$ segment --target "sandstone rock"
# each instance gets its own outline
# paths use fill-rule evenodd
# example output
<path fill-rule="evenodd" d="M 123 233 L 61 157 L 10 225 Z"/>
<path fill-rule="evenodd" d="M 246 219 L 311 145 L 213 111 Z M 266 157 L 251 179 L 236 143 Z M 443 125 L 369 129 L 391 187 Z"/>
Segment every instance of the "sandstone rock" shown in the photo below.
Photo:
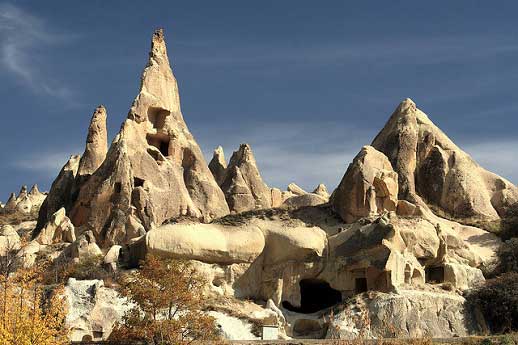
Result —
<path fill-rule="evenodd" d="M 6 256 L 10 252 L 20 249 L 21 242 L 20 237 L 13 227 L 9 225 L 5 225 L 0 228 L 0 256 Z"/>
<path fill-rule="evenodd" d="M 333 194 L 333 198 L 332 203 L 335 210 L 346 222 L 353 222 L 361 218 L 380 214 L 385 211 L 395 211 L 396 209 L 398 190 L 397 175 L 393 170 L 390 163 L 384 154 L 369 146 L 365 146 L 355 158 L 348 168 L 338 187 Z"/>
<path fill-rule="evenodd" d="M 444 268 L 444 281 L 451 283 L 455 287 L 461 290 L 466 290 L 477 286 L 484 283 L 485 279 L 481 270 L 477 268 L 459 264 L 455 263 L 445 263 Z"/>
<path fill-rule="evenodd" d="M 348 308 L 359 309 L 360 313 L 348 309 L 335 316 L 335 322 L 342 331 L 337 332 L 341 338 L 355 338 L 359 336 L 360 331 L 369 337 L 428 338 L 446 338 L 467 336 L 475 334 L 479 329 L 473 315 L 468 312 L 464 298 L 455 294 L 424 292 L 426 291 L 402 291 L 397 294 L 378 294 L 371 298 L 365 298 Z M 365 312 L 369 321 L 367 325 L 363 320 Z"/>
<path fill-rule="evenodd" d="M 168 257 L 198 260 L 209 263 L 219 263 L 224 264 L 253 262 L 263 250 L 265 245 L 264 235 L 259 228 L 252 226 L 236 228 L 213 224 L 167 224 L 148 232 L 141 243 L 136 245 L 144 244 L 146 248 L 143 252 Z"/>
<path fill-rule="evenodd" d="M 4 205 L 4 210 L 7 212 L 11 212 L 16 210 L 17 200 L 16 202 L 16 197 L 15 193 L 11 193 L 7 202 L 6 203 L 5 207 Z"/>
<path fill-rule="evenodd" d="M 256 207 L 256 201 L 241 172 L 240 168 L 236 166 L 232 166 L 227 171 L 225 180 L 221 186 L 226 198 L 227 203 L 231 211 L 238 213 L 255 209 Z"/>
<path fill-rule="evenodd" d="M 33 208 L 36 207 L 39 209 L 44 201 L 46 197 L 46 194 L 40 192 L 37 184 L 34 184 L 31 189 L 28 195 L 31 202 L 33 206 Z"/>
<path fill-rule="evenodd" d="M 329 198 L 330 196 L 326 187 L 324 184 L 320 184 L 314 189 L 313 194 L 316 194 L 327 200 L 329 200 Z"/>
<path fill-rule="evenodd" d="M 63 207 L 67 210 L 69 210 L 74 199 L 73 192 L 75 188 L 75 179 L 79 165 L 80 156 L 76 155 L 70 157 L 70 158 L 61 170 L 59 174 L 52 184 L 51 188 L 39 211 L 38 221 L 33 235 L 33 239 L 38 235 L 40 230 L 46 225 L 54 213 Z"/>
<path fill-rule="evenodd" d="M 134 305 L 118 294 L 115 290 L 105 287 L 102 280 L 78 280 L 70 278 L 65 287 L 65 296 L 68 305 L 66 319 L 66 325 L 70 330 L 70 341 L 94 340 L 96 341 L 105 340 L 109 337 L 115 323 L 121 321 L 125 313 L 130 309 L 134 307 Z"/>
<path fill-rule="evenodd" d="M 95 241 L 95 237 L 92 231 L 87 231 L 79 236 L 75 242 L 69 247 L 70 253 L 71 258 L 79 260 L 86 258 L 100 256 L 102 255 L 102 251 L 96 243 Z"/>
<path fill-rule="evenodd" d="M 213 157 L 209 164 L 209 168 L 213 175 L 217 183 L 221 186 L 225 179 L 225 173 L 227 168 L 227 164 L 225 158 L 223 148 L 219 145 L 214 151 Z"/>
<path fill-rule="evenodd" d="M 132 212 L 146 230 L 160 225 L 166 220 L 184 215 L 188 215 L 208 221 L 227 214 L 229 210 L 222 192 L 209 169 L 198 145 L 184 122 L 180 107 L 180 102 L 177 83 L 170 67 L 164 38 L 162 30 L 157 30 L 153 36 L 148 63 L 142 75 L 140 90 L 119 133 L 114 140 L 103 163 L 81 188 L 79 195 L 70 213 L 70 217 L 75 226 L 84 226 L 93 232 L 101 245 L 106 246 L 128 242 L 133 237 L 127 231 L 130 216 Z"/>
<path fill-rule="evenodd" d="M 438 207 L 451 216 L 458 219 L 491 220 L 498 219 L 506 205 L 516 202 L 518 198 L 518 188 L 506 180 L 482 168 L 467 154 L 457 146 L 437 127 L 430 121 L 427 115 L 417 108 L 412 100 L 406 99 L 398 107 L 382 130 L 373 141 L 372 146 L 386 155 L 390 161 L 399 178 L 399 199 L 403 199 L 415 204 L 427 203 Z"/>
<path fill-rule="evenodd" d="M 303 195 L 307 193 L 307 192 L 300 187 L 296 184 L 294 183 L 290 183 L 287 188 L 287 190 L 295 195 Z"/>
<path fill-rule="evenodd" d="M 106 157 L 108 146 L 107 129 L 106 124 L 107 114 L 104 106 L 100 105 L 95 109 L 89 126 L 85 150 L 80 160 L 77 175 L 79 185 L 99 168 Z"/>
<path fill-rule="evenodd" d="M 108 251 L 103 260 L 104 265 L 110 269 L 114 273 L 117 269 L 118 264 L 120 255 L 121 253 L 122 246 L 118 245 L 113 245 Z"/>
<path fill-rule="evenodd" d="M 272 208 L 280 207 L 284 201 L 283 199 L 282 192 L 277 188 L 273 188 L 272 187 L 271 192 Z"/>
<path fill-rule="evenodd" d="M 237 151 L 234 152 L 230 160 L 224 182 L 222 184 L 222 188 L 232 211 L 239 212 L 254 209 L 270 208 L 272 203 L 271 191 L 263 181 L 259 172 L 251 147 L 247 144 L 242 144 Z M 244 195 L 241 199 L 243 200 L 243 204 L 236 203 L 236 195 Z M 250 195 L 252 196 L 254 203 L 250 204 Z M 240 187 L 232 189 L 231 186 Z M 249 192 L 244 188 L 248 188 Z"/>
<path fill-rule="evenodd" d="M 299 195 L 291 197 L 284 201 L 283 206 L 284 206 L 290 209 L 297 209 L 302 207 L 315 206 L 325 204 L 328 200 L 317 194 L 311 193 L 306 193 L 308 194 Z"/>
<path fill-rule="evenodd" d="M 30 213 L 33 206 L 33 205 L 28 195 L 25 193 L 23 197 L 24 198 L 19 198 L 17 199 L 16 210 L 17 211 L 23 214 L 28 214 Z"/>
<path fill-rule="evenodd" d="M 71 243 L 76 240 L 75 229 L 69 218 L 66 216 L 64 208 L 61 208 L 53 214 L 49 221 L 45 226 L 40 232 L 36 238 L 39 243 L 45 245 L 50 245 L 56 243 L 67 242 Z"/>
<path fill-rule="evenodd" d="M 31 268 L 35 263 L 39 252 L 41 251 L 42 247 L 35 239 L 26 245 L 17 252 L 16 257 L 21 266 L 25 268 Z"/>

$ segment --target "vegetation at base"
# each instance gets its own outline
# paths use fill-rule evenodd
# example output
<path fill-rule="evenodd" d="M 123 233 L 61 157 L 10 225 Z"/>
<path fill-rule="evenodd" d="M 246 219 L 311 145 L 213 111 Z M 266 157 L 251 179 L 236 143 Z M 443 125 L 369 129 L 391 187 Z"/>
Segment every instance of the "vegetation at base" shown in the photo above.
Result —
<path fill-rule="evenodd" d="M 162 259 L 154 256 L 148 256 L 138 271 L 120 276 L 121 293 L 136 305 L 124 317 L 122 322 L 116 325 L 109 340 L 124 341 L 142 341 L 150 345 L 159 345 L 186 344 L 196 341 L 200 343 L 204 341 L 215 340 L 219 338 L 215 320 L 201 311 L 203 298 L 202 287 L 204 283 L 203 279 L 188 262 L 183 261 Z"/>
<path fill-rule="evenodd" d="M 18 268 L 15 272 L 16 264 L 15 251 L 11 251 L 7 255 L 0 258 L 0 344 L 5 345 L 53 345 L 68 344 L 68 333 L 65 325 L 66 305 L 62 296 L 63 286 L 54 287 L 51 291 L 45 289 L 42 283 L 44 273 L 44 269 L 37 267 L 28 269 Z"/>

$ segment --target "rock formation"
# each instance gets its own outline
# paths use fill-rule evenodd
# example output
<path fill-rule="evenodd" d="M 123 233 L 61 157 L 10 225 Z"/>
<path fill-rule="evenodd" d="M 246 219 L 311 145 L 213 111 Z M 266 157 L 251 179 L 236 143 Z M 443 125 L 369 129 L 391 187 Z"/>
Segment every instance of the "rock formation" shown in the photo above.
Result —
<path fill-rule="evenodd" d="M 26 185 L 23 184 L 17 197 L 15 193 L 11 193 L 6 205 L 1 205 L 0 210 L 4 213 L 16 213 L 24 215 L 29 215 L 32 211 L 37 212 L 41 206 L 46 196 L 45 194 L 41 193 L 38 189 L 37 185 L 33 185 L 29 193 Z"/>
<path fill-rule="evenodd" d="M 70 210 L 72 204 L 74 200 L 73 196 L 75 187 L 75 180 L 79 165 L 80 160 L 80 156 L 76 155 L 73 155 L 62 168 L 57 177 L 52 184 L 51 188 L 39 211 L 38 219 L 35 231 L 33 233 L 33 237 L 36 237 L 41 229 L 46 225 L 56 211 L 63 207 L 66 211 Z"/>
<path fill-rule="evenodd" d="M 221 186 L 225 179 L 225 175 L 227 167 L 224 154 L 223 148 L 219 145 L 214 151 L 212 159 L 209 164 L 209 168 L 213 175 L 217 183 Z"/>
<path fill-rule="evenodd" d="M 312 193 L 320 196 L 325 199 L 329 199 L 330 196 L 328 191 L 325 185 L 323 184 L 319 184 L 314 190 Z"/>
<path fill-rule="evenodd" d="M 505 206 L 518 201 L 518 189 L 508 181 L 482 168 L 467 154 L 457 146 L 437 127 L 429 119 L 425 113 L 418 109 L 412 100 L 406 99 L 397 108 L 385 126 L 372 142 L 372 146 L 385 154 L 398 174 L 399 184 L 399 198 L 415 204 L 426 203 L 440 209 L 451 217 L 462 220 L 497 220 L 502 213 Z"/>
<path fill-rule="evenodd" d="M 221 186 L 230 208 L 234 212 L 241 212 L 254 209 L 270 208 L 272 204 L 272 192 L 263 181 L 258 169 L 251 147 L 247 144 L 241 144 L 238 150 L 234 152 L 231 158 L 226 172 L 224 181 Z"/>
<path fill-rule="evenodd" d="M 81 188 L 77 199 L 70 211 L 70 217 L 75 226 L 82 226 L 92 231 L 101 244 L 107 246 L 118 243 L 125 243 L 135 236 L 135 220 L 148 230 L 166 220 L 184 215 L 200 218 L 206 221 L 225 215 L 229 212 L 224 196 L 208 167 L 200 149 L 184 122 L 180 107 L 180 102 L 177 83 L 170 67 L 162 29 L 153 34 L 148 63 L 142 75 L 140 90 L 119 133 L 114 140 L 103 163 Z"/>
<path fill-rule="evenodd" d="M 295 195 L 303 195 L 307 193 L 307 192 L 300 187 L 296 184 L 294 183 L 290 183 L 287 188 L 287 191 L 292 193 Z"/>
<path fill-rule="evenodd" d="M 382 153 L 370 146 L 365 146 L 355 158 L 348 168 L 338 187 L 333 194 L 332 201 L 335 211 L 347 222 L 353 222 L 361 218 L 380 214 L 386 211 L 395 211 L 397 206 L 398 184 L 398 178 L 386 156 Z"/>
<path fill-rule="evenodd" d="M 70 220 L 65 214 L 65 210 L 66 209 L 62 208 L 54 213 L 49 221 L 36 237 L 36 241 L 41 244 L 46 245 L 50 245 L 56 243 L 61 243 L 66 242 L 71 243 L 76 240 L 75 230 L 73 225 Z"/>
<path fill-rule="evenodd" d="M 79 189 L 82 184 L 82 182 L 95 172 L 103 162 L 106 157 L 108 146 L 108 142 L 106 122 L 107 116 L 105 106 L 101 105 L 95 109 L 89 126 L 85 150 L 80 160 L 77 175 Z"/>

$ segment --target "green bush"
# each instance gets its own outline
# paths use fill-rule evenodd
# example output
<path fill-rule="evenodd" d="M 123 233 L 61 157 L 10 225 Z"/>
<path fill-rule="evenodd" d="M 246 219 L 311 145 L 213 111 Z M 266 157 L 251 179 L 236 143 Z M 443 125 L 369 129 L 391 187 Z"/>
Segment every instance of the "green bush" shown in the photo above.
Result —
<path fill-rule="evenodd" d="M 487 280 L 485 284 L 469 292 L 466 297 L 471 308 L 478 309 L 484 317 L 490 329 L 493 333 L 504 333 L 518 330 L 518 273 L 514 272 L 510 272 L 493 279 Z"/>
<path fill-rule="evenodd" d="M 512 238 L 518 238 L 518 202 L 506 208 L 501 220 L 501 236 L 503 240 L 508 240 Z"/>

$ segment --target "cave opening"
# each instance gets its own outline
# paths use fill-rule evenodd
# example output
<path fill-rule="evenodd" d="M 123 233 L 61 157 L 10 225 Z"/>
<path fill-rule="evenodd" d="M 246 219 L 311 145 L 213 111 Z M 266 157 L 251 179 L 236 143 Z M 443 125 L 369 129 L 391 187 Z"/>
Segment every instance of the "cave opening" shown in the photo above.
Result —
<path fill-rule="evenodd" d="M 430 267 L 426 267 L 425 270 L 425 282 L 428 283 L 432 284 L 437 283 L 443 283 L 444 281 L 444 266 L 434 266 Z"/>
<path fill-rule="evenodd" d="M 368 290 L 367 278 L 361 277 L 355 279 L 355 293 L 357 294 L 365 292 L 369 291 Z"/>
<path fill-rule="evenodd" d="M 150 107 L 148 110 L 148 118 L 149 120 L 152 124 L 154 129 L 160 130 L 164 128 L 165 124 L 166 118 L 169 114 L 169 111 L 166 110 L 161 108 Z"/>
<path fill-rule="evenodd" d="M 341 292 L 332 288 L 331 287 L 328 282 L 318 279 L 304 279 L 299 282 L 300 287 L 301 299 L 300 307 L 295 307 L 286 301 L 282 302 L 283 307 L 291 311 L 307 314 L 313 313 L 333 306 L 342 302 L 342 296 Z"/>
<path fill-rule="evenodd" d="M 148 134 L 146 137 L 148 144 L 157 148 L 164 157 L 170 156 L 169 155 L 169 146 L 170 140 L 168 136 L 163 134 Z"/>

